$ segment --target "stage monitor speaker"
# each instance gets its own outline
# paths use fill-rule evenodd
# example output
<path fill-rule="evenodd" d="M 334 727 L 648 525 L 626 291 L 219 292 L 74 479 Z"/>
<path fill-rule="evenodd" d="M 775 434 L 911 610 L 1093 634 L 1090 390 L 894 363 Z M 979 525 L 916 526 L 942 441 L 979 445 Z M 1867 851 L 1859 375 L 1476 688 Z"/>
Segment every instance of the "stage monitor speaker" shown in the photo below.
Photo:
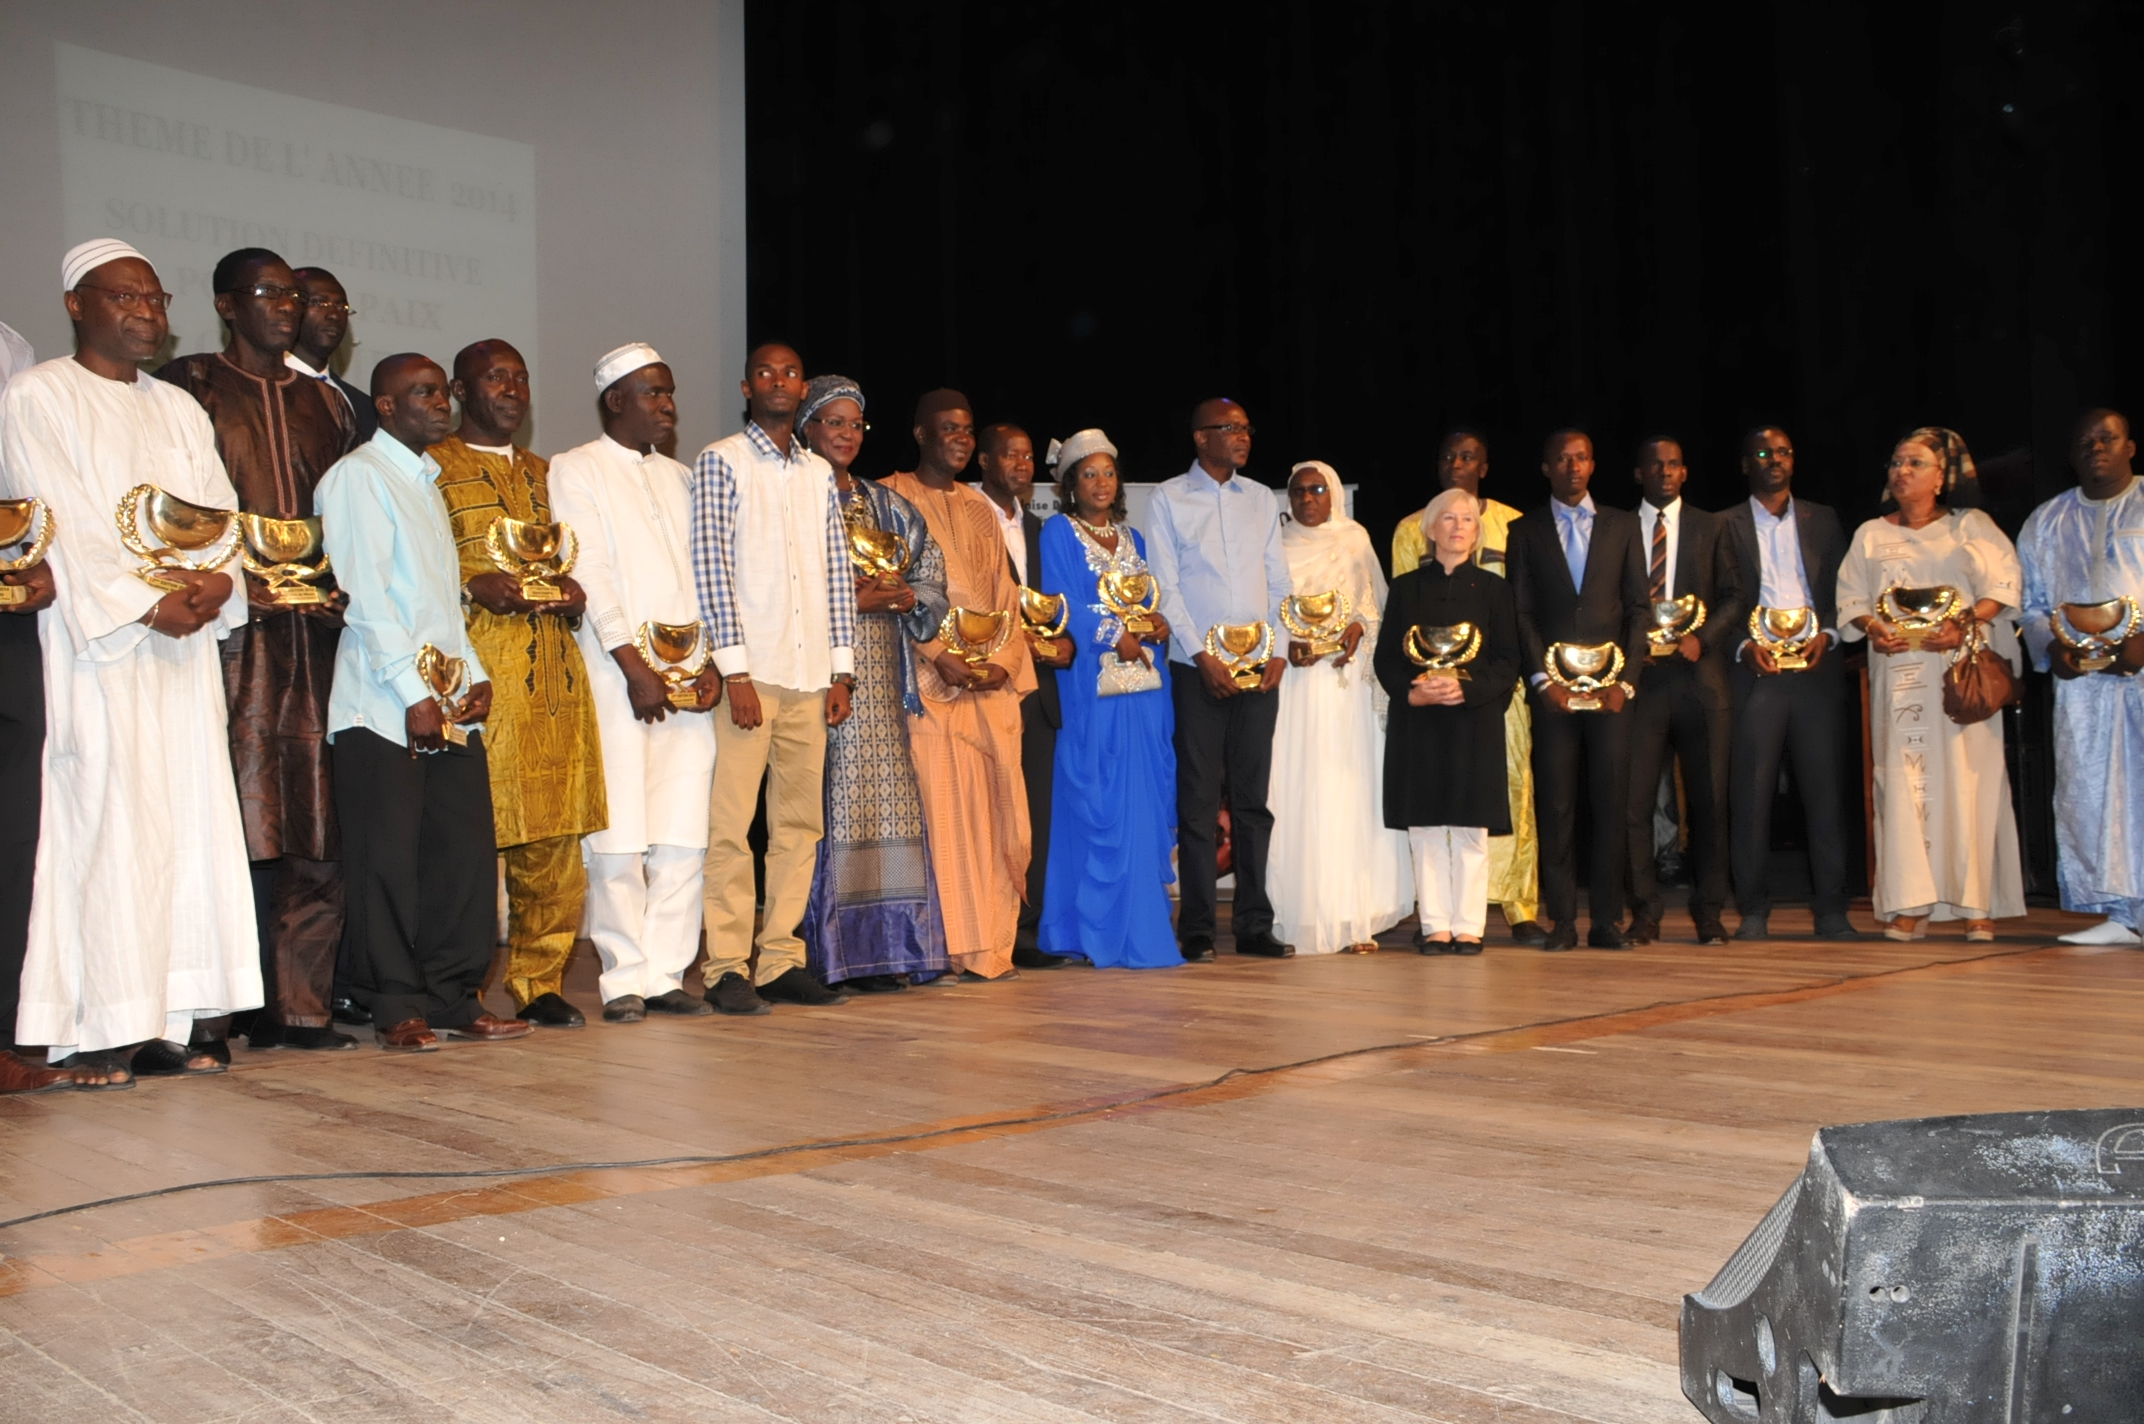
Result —
<path fill-rule="evenodd" d="M 1721 1424 L 1812 1424 L 1840 1419 L 1872 1424 L 2131 1424 L 2144 1418 L 2144 1108 L 1967 1116 L 1827 1127 L 1816 1133 L 1805 1169 L 1706 1287 L 1683 1301 L 1680 1339 L 1682 1390 L 1706 1417 Z"/>

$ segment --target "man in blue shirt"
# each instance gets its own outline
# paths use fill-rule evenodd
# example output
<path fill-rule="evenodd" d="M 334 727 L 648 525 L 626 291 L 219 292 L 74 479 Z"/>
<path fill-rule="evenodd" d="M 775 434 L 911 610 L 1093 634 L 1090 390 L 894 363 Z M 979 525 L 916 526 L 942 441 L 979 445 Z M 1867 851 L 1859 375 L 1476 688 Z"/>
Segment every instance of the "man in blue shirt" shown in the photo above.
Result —
<path fill-rule="evenodd" d="M 1265 887 L 1267 853 L 1273 822 L 1266 798 L 1284 658 L 1270 657 L 1255 688 L 1238 688 L 1221 659 L 1206 649 L 1207 634 L 1221 624 L 1262 624 L 1277 631 L 1279 602 L 1291 589 L 1273 491 L 1239 474 L 1249 457 L 1253 428 L 1242 406 L 1223 397 L 1202 402 L 1194 412 L 1191 431 L 1198 458 L 1187 472 L 1158 486 L 1146 511 L 1148 561 L 1159 588 L 1159 610 L 1169 625 L 1178 781 L 1180 907 L 1178 933 L 1182 955 L 1191 962 L 1212 960 L 1216 926 L 1217 826 L 1224 789 L 1231 817 L 1234 888 L 1232 923 L 1238 953 L 1280 958 L 1295 952 L 1272 935 L 1273 912 Z"/>
<path fill-rule="evenodd" d="M 496 926 L 496 869 L 490 788 L 481 725 L 490 707 L 491 685 L 463 622 L 459 560 L 429 447 L 446 437 L 451 416 L 444 369 L 420 354 L 405 353 L 382 360 L 371 375 L 373 402 L 380 424 L 375 436 L 331 467 L 315 492 L 326 551 L 349 602 L 338 647 L 328 723 L 343 844 L 347 905 L 341 974 L 357 1001 L 370 1009 L 385 1050 L 436 1050 L 437 1035 L 491 1041 L 526 1036 L 533 1025 L 488 1014 L 477 997 L 490 966 Z M 427 649 L 465 665 L 465 699 L 450 720 L 421 666 Z"/>

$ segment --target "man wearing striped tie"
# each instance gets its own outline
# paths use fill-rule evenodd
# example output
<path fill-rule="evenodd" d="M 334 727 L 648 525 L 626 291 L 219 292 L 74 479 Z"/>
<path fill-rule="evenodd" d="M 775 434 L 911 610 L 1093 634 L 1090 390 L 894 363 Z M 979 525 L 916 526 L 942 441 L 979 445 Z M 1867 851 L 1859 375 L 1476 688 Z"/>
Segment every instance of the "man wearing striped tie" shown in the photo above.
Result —
<path fill-rule="evenodd" d="M 1644 945 L 1659 937 L 1663 903 L 1655 866 L 1652 819 L 1657 789 L 1671 753 L 1680 767 L 1685 825 L 1695 877 L 1690 906 L 1699 944 L 1725 944 L 1721 915 L 1727 895 L 1727 790 L 1729 782 L 1731 697 L 1726 657 L 1741 642 L 1736 632 L 1746 612 L 1720 517 L 1689 507 L 1680 495 L 1688 473 L 1679 441 L 1661 436 L 1644 441 L 1636 451 L 1634 477 L 1644 493 L 1638 510 L 1641 549 L 1646 550 L 1649 609 L 1661 610 L 1653 626 L 1686 627 L 1696 610 L 1661 607 L 1694 595 L 1706 613 L 1702 625 L 1649 649 L 1628 716 L 1631 743 L 1627 841 L 1631 864 L 1632 940 Z"/>

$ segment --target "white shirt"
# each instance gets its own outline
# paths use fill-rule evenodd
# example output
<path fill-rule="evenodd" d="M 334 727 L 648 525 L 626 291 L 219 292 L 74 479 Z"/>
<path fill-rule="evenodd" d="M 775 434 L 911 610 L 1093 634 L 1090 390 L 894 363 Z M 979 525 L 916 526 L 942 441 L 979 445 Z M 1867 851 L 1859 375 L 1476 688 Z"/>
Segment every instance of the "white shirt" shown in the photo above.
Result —
<path fill-rule="evenodd" d="M 989 492 L 978 485 L 978 492 L 983 493 L 998 524 L 999 531 L 1006 548 L 1019 583 L 1028 586 L 1027 548 L 1020 507 L 1016 504 L 1013 512 L 1008 516 Z"/>
<path fill-rule="evenodd" d="M 1789 609 L 1815 606 L 1804 567 L 1794 504 L 1790 498 L 1783 513 L 1775 518 L 1755 496 L 1749 499 L 1760 560 L 1759 604 L 1764 607 Z"/>
<path fill-rule="evenodd" d="M 553 457 L 547 483 L 554 517 L 576 530 L 581 550 L 573 575 L 587 593 L 587 623 L 603 653 L 632 643 L 640 626 L 650 621 L 687 625 L 700 617 L 689 557 L 690 473 L 682 464 L 658 452 L 641 454 L 606 436 Z"/>
<path fill-rule="evenodd" d="M 348 395 L 330 373 L 315 369 L 291 352 L 285 352 L 284 362 L 286 366 L 302 375 L 320 382 L 341 404 L 347 410 L 351 410 L 351 403 Z M 352 410 L 353 419 L 356 413 Z"/>
<path fill-rule="evenodd" d="M 1655 526 L 1662 520 L 1666 522 L 1665 577 L 1663 597 L 1671 599 L 1677 596 L 1675 586 L 1682 505 L 1682 500 L 1679 496 L 1663 508 L 1657 508 L 1648 500 L 1641 499 L 1639 509 L 1641 524 L 1641 555 L 1649 588 L 1651 560 Z"/>
<path fill-rule="evenodd" d="M 13 376 L 37 364 L 32 345 L 16 331 L 4 323 L 0 323 L 0 390 L 3 390 Z"/>

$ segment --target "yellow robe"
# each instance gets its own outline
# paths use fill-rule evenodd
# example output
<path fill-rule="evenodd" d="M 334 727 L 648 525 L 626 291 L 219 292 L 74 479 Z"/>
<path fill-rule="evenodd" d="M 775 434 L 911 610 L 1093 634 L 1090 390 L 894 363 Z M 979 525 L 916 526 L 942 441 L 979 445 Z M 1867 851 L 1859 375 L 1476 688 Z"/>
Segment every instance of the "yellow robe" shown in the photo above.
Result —
<path fill-rule="evenodd" d="M 1507 922 L 1515 925 L 1537 918 L 1539 853 L 1530 762 L 1530 717 L 1522 681 L 1508 705 L 1505 720 L 1508 792 L 1513 835 L 1490 837 L 1488 898 L 1502 906 Z M 1504 558 L 1510 524 L 1521 516 L 1521 512 L 1496 500 L 1482 500 L 1482 536 L 1475 563 L 1501 576 L 1508 576 Z M 1426 509 L 1403 520 L 1393 536 L 1392 573 L 1395 578 L 1418 567 L 1428 552 L 1429 542 L 1421 521 Z"/>

